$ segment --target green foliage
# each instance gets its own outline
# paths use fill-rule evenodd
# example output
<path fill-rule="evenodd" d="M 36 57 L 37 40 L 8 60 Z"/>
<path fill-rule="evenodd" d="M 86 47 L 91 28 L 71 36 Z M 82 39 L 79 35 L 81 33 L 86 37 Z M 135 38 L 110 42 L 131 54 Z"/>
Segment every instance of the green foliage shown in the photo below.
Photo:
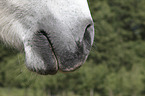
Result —
<path fill-rule="evenodd" d="M 1 43 L 0 52 L 0 86 L 5 87 L 30 88 L 34 90 L 42 90 L 47 93 L 56 94 L 64 94 L 63 92 L 65 91 L 66 96 L 76 96 L 74 95 L 67 95 L 71 92 L 71 94 L 77 94 L 83 96 L 89 96 L 93 91 L 96 96 L 145 96 L 145 31 L 145 11 L 144 13 L 145 7 L 145 0 L 89 0 L 89 3 L 95 26 L 95 41 L 87 61 L 80 69 L 72 73 L 68 73 L 64 74 L 63 73 L 59 73 L 54 76 L 40 76 L 28 71 L 25 67 L 24 62 L 24 55 L 21 53 L 19 53 L 13 49 L 7 49 Z"/>

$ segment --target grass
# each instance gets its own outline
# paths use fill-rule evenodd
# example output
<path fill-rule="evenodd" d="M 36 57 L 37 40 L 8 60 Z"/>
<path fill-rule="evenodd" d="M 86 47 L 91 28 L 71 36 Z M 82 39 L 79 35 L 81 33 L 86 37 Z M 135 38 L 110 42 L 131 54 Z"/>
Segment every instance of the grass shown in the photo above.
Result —
<path fill-rule="evenodd" d="M 0 88 L 0 96 L 46 96 L 46 95 L 42 93 L 44 92 L 37 90 L 38 91 L 30 89 L 25 89 L 11 88 Z M 48 96 L 48 95 L 47 94 L 47 96 Z"/>
<path fill-rule="evenodd" d="M 1 88 L 0 86 L 0 96 L 79 96 L 81 95 L 77 95 L 72 92 L 67 92 L 67 94 L 64 92 L 60 93 L 62 94 L 56 95 L 49 95 L 49 90 L 47 93 L 40 89 L 41 90 L 35 90 L 28 88 L 30 89 L 26 89 L 22 88 L 24 89 L 16 88 Z"/>

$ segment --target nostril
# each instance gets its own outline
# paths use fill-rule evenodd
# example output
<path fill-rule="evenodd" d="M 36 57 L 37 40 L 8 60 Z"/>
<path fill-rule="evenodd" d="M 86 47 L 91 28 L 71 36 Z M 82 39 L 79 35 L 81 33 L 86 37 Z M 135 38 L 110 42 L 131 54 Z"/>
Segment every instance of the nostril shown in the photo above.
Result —
<path fill-rule="evenodd" d="M 93 28 L 94 30 L 93 24 L 88 24 L 85 30 L 84 36 L 83 40 L 84 38 L 84 41 L 87 45 L 88 46 L 90 47 L 92 45 L 93 37 Z"/>
<path fill-rule="evenodd" d="M 92 24 L 88 24 L 86 28 L 87 30 L 91 25 L 92 27 Z"/>

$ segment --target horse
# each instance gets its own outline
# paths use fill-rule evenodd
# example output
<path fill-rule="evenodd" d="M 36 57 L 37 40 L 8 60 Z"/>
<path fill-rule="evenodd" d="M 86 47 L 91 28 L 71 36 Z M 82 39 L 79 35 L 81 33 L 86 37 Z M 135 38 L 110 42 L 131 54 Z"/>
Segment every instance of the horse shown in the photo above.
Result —
<path fill-rule="evenodd" d="M 64 72 L 69 72 L 73 71 L 77 69 L 82 65 L 83 65 L 87 58 L 94 40 L 94 25 L 91 14 L 89 8 L 87 0 L 0 0 L 0 40 L 10 45 L 19 50 L 24 50 L 25 56 L 26 67 L 31 71 L 35 72 L 42 75 L 48 75 L 48 74 L 52 75 L 56 74 L 58 70 Z"/>

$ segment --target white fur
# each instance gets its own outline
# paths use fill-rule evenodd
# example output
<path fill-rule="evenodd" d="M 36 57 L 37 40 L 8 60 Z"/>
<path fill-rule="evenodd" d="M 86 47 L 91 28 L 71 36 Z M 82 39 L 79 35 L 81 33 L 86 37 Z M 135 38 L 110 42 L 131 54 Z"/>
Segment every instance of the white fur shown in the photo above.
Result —
<path fill-rule="evenodd" d="M 24 47 L 26 55 L 26 57 L 28 65 L 26 66 L 33 66 L 37 67 L 35 69 L 40 68 L 37 66 L 43 67 L 44 70 L 44 66 L 45 68 L 44 62 L 39 55 L 30 45 L 31 41 L 32 41 L 35 34 L 37 32 L 41 29 L 44 29 L 50 32 L 51 32 L 51 34 L 50 38 L 54 39 L 56 40 L 52 40 L 52 44 L 57 44 L 57 46 L 61 46 L 57 49 L 56 47 L 56 50 L 60 49 L 62 50 L 65 48 L 71 52 L 74 53 L 76 50 L 76 41 L 81 42 L 82 42 L 87 25 L 92 23 L 92 20 L 90 12 L 88 7 L 87 0 L 0 0 L 0 39 L 5 42 L 19 49 L 21 49 Z M 94 34 L 92 31 L 91 36 L 92 38 Z M 91 39 L 91 46 L 93 42 L 93 39 Z"/>
<path fill-rule="evenodd" d="M 9 14 L 10 5 L 9 7 L 5 6 L 1 6 L 2 4 L 7 3 L 7 4 L 16 6 L 22 8 L 27 11 L 28 9 L 30 13 L 31 11 L 35 12 L 36 13 L 32 15 L 34 15 L 37 17 L 26 17 L 24 18 L 31 21 L 32 21 L 33 24 L 37 22 L 37 20 L 41 19 L 41 18 L 46 16 L 49 15 L 49 12 L 52 12 L 55 17 L 56 18 L 64 22 L 65 25 L 71 25 L 69 26 L 75 25 L 75 22 L 80 22 L 73 19 L 80 18 L 86 16 L 86 18 L 90 18 L 91 17 L 90 13 L 88 9 L 87 1 L 85 0 L 1 0 L 0 3 L 0 37 L 3 41 L 15 46 L 16 47 L 21 47 L 23 42 L 22 38 L 25 38 L 24 34 L 32 34 L 25 31 L 34 30 L 33 33 L 37 29 L 37 25 L 32 26 L 30 29 L 25 29 L 19 21 L 20 21 L 23 19 L 24 19 L 23 17 L 19 19 L 15 18 L 16 13 Z M 76 15 L 75 17 L 73 16 Z M 17 10 L 16 8 L 15 10 Z M 80 12 L 81 10 L 81 14 Z M 80 16 L 77 16 L 78 15 Z M 49 24 L 49 21 L 48 22 Z"/>

